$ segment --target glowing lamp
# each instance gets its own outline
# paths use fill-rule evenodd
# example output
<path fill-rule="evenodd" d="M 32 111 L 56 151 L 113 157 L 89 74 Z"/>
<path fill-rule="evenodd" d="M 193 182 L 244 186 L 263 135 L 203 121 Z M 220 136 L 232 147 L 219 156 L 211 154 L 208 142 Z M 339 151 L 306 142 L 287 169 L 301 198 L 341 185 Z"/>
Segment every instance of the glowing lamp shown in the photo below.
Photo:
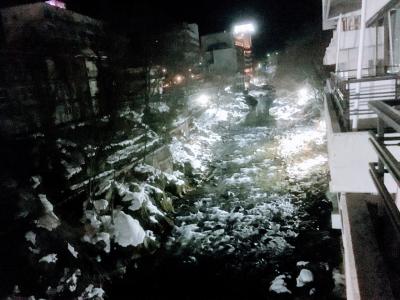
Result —
<path fill-rule="evenodd" d="M 184 78 L 182 75 L 176 75 L 174 79 L 174 83 L 177 84 L 183 83 L 182 82 Z"/>
<path fill-rule="evenodd" d="M 311 97 L 311 95 L 309 89 L 305 87 L 304 87 L 297 91 L 298 103 L 300 105 L 305 105 Z"/>
<path fill-rule="evenodd" d="M 255 32 L 255 27 L 253 23 L 247 23 L 243 24 L 239 24 L 234 26 L 233 30 L 234 34 L 238 34 L 253 33 Z"/>
<path fill-rule="evenodd" d="M 209 103 L 210 97 L 207 95 L 204 94 L 197 97 L 196 101 L 199 105 L 204 106 L 205 106 Z"/>

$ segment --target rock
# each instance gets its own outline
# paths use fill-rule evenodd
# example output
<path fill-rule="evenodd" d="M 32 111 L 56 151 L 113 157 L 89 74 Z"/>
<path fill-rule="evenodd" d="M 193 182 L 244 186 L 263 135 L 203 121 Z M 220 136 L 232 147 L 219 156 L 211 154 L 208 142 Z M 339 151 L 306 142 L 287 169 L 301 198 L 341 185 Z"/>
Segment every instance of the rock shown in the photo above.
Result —
<path fill-rule="evenodd" d="M 300 272 L 300 273 L 296 280 L 296 286 L 298 287 L 302 287 L 306 284 L 312 282 L 314 279 L 313 275 L 311 271 L 307 269 L 302 269 Z"/>
<path fill-rule="evenodd" d="M 97 212 L 99 212 L 106 209 L 108 206 L 108 201 L 103 199 L 99 200 L 97 200 L 93 202 L 93 204 Z"/>
<path fill-rule="evenodd" d="M 278 294 L 287 293 L 291 294 L 291 292 L 287 287 L 287 285 L 284 279 L 285 279 L 286 276 L 284 275 L 279 275 L 272 281 L 270 286 L 269 289 L 270 292 L 273 292 Z"/>

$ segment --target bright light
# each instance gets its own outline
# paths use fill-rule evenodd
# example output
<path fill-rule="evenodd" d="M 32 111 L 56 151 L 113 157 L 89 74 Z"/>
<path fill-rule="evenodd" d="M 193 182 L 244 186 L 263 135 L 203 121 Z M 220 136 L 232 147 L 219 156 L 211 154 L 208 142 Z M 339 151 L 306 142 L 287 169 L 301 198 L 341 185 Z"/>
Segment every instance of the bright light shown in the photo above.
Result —
<path fill-rule="evenodd" d="M 233 30 L 234 34 L 247 33 L 253 33 L 255 32 L 255 28 L 254 24 L 250 23 L 247 23 L 243 24 L 235 25 Z"/>
<path fill-rule="evenodd" d="M 310 92 L 308 88 L 304 87 L 305 88 L 301 88 L 297 93 L 298 99 L 298 104 L 301 105 L 305 105 L 307 102 L 311 97 Z"/>
<path fill-rule="evenodd" d="M 166 73 L 167 71 L 166 67 L 165 69 L 164 67 L 162 70 L 163 73 Z"/>
<path fill-rule="evenodd" d="M 247 68 L 243 71 L 247 74 L 248 74 L 252 72 L 252 69 L 251 68 Z"/>
<path fill-rule="evenodd" d="M 54 6 L 62 9 L 66 9 L 66 7 L 65 3 L 59 0 L 48 0 L 50 1 L 46 1 L 46 3 L 52 6 Z"/>
<path fill-rule="evenodd" d="M 174 79 L 174 83 L 177 84 L 183 83 L 182 82 L 184 78 L 182 75 L 176 75 Z"/>
<path fill-rule="evenodd" d="M 199 105 L 204 106 L 205 106 L 209 103 L 210 97 L 207 95 L 203 94 L 198 97 L 197 97 L 196 101 Z"/>

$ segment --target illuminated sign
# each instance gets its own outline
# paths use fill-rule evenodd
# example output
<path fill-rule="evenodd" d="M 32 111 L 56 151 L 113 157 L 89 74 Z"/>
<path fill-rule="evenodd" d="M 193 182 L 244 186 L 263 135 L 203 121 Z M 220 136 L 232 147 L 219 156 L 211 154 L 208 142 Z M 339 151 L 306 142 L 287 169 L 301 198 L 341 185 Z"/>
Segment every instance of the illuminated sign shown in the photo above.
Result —
<path fill-rule="evenodd" d="M 249 33 L 253 33 L 255 32 L 255 28 L 254 24 L 250 23 L 245 23 L 247 24 L 243 24 L 235 25 L 233 29 L 234 34 Z"/>

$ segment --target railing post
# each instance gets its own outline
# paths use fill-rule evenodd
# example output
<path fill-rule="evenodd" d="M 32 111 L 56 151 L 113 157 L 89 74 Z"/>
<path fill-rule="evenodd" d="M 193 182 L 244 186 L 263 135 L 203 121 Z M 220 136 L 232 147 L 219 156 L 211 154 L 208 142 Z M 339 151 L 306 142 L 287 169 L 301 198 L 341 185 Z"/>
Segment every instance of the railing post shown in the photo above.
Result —
<path fill-rule="evenodd" d="M 350 93 L 349 88 L 350 90 L 349 83 L 347 82 L 343 82 L 344 89 L 343 87 L 344 102 L 343 106 L 344 112 L 344 120 L 345 124 L 344 124 L 347 130 L 350 130 L 350 108 L 349 110 L 350 104 Z"/>
<path fill-rule="evenodd" d="M 383 144 L 384 142 L 384 123 L 381 118 L 380 119 L 378 115 L 377 124 L 377 138 L 378 142 Z M 383 183 L 385 170 L 384 169 L 384 165 L 380 157 L 378 157 L 378 170 L 379 176 Z"/>

